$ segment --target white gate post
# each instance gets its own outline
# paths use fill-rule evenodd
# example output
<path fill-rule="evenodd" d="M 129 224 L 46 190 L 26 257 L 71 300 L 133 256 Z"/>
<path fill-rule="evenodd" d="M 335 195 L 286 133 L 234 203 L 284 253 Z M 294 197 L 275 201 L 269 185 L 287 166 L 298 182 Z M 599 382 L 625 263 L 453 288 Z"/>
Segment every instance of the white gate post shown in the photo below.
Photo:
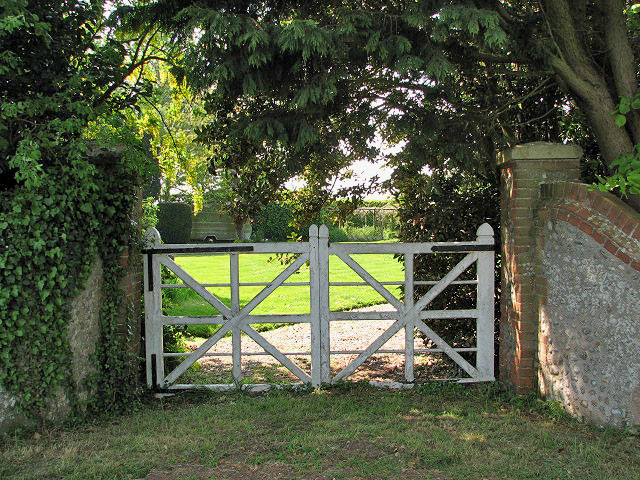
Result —
<path fill-rule="evenodd" d="M 154 388 L 159 384 L 164 373 L 164 366 L 162 340 L 162 327 L 160 320 L 162 313 L 162 299 L 160 265 L 156 258 L 153 254 L 145 254 L 143 257 L 144 279 L 145 332 L 146 379 L 148 388 Z M 150 227 L 144 236 L 145 248 L 154 248 L 162 243 L 160 235 L 157 229 Z M 152 369 L 155 362 L 155 371 Z M 156 384 L 154 386 L 154 376 Z"/>
<path fill-rule="evenodd" d="M 317 225 L 311 225 L 309 231 L 309 250 L 310 254 L 309 258 L 310 278 L 310 323 L 311 345 L 311 371 L 312 385 L 315 389 L 322 383 L 321 358 L 320 307 L 320 287 L 319 254 L 318 229 Z"/>
<path fill-rule="evenodd" d="M 319 274 L 320 274 L 319 291 L 319 317 L 320 335 L 321 357 L 321 381 L 324 383 L 330 383 L 330 327 L 329 280 L 329 231 L 326 225 L 319 226 L 318 240 Z"/>
<path fill-rule="evenodd" d="M 494 259 L 494 249 L 490 251 L 479 251 L 477 263 L 477 339 L 476 368 L 483 380 L 494 380 Z M 494 233 L 492 228 L 489 224 L 485 223 L 478 228 L 476 244 L 494 246 Z"/>
<path fill-rule="evenodd" d="M 240 309 L 239 280 L 239 255 L 236 253 L 230 253 L 230 285 L 231 307 L 232 316 L 237 315 Z M 232 374 L 234 379 L 234 383 L 238 386 L 242 380 L 241 365 L 241 331 L 238 325 L 232 328 Z"/>
<path fill-rule="evenodd" d="M 410 383 L 414 382 L 414 345 L 415 317 L 409 321 L 405 327 L 405 364 L 404 369 L 406 381 Z M 405 273 L 404 290 L 404 308 L 405 312 L 410 311 L 414 304 L 414 253 L 406 253 L 404 260 Z M 420 312 L 416 312 L 416 319 Z"/>

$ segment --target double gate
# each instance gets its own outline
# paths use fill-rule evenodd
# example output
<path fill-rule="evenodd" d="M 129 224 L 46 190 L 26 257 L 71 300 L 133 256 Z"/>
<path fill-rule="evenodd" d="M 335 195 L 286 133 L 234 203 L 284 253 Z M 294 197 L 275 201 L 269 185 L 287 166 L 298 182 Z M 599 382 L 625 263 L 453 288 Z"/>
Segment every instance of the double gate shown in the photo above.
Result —
<path fill-rule="evenodd" d="M 349 378 L 373 353 L 404 353 L 404 377 L 408 385 L 414 382 L 414 354 L 444 353 L 469 376 L 455 379 L 460 382 L 494 381 L 494 241 L 492 228 L 486 223 L 478 228 L 476 241 L 470 242 L 402 243 L 329 243 L 327 226 L 311 226 L 308 242 L 288 242 L 216 245 L 208 244 L 162 244 L 158 232 L 152 228 L 147 234 L 147 247 L 144 251 L 146 373 L 148 386 L 155 389 L 172 390 L 199 387 L 261 389 L 264 385 L 242 384 L 242 334 L 249 337 L 284 366 L 302 382 L 316 387 L 323 383 L 334 383 Z M 219 355 L 208 351 L 229 332 L 232 337 L 232 362 L 233 384 L 195 385 L 178 383 L 180 376 L 200 358 Z M 331 350 L 330 323 L 338 320 L 393 320 L 392 324 L 363 351 L 336 352 Z M 377 312 L 335 312 L 330 310 L 329 295 L 331 287 L 369 285 L 392 306 L 393 311 Z M 263 323 L 310 323 L 310 352 L 282 352 L 251 326 Z M 229 256 L 230 276 L 228 283 L 207 284 L 198 282 L 172 259 L 177 255 L 225 255 Z M 293 255 L 295 259 L 270 282 L 240 282 L 239 255 L 262 253 Z M 292 285 L 309 286 L 310 313 L 255 315 L 252 311 L 277 289 Z M 163 346 L 163 328 L 167 325 L 198 325 L 220 325 L 219 329 L 198 348 L 187 354 L 165 353 Z M 162 312 L 162 290 L 167 288 L 190 288 L 218 311 L 219 315 L 201 316 L 167 316 Z M 442 339 L 428 324 L 430 319 L 476 319 L 476 347 L 454 348 Z M 378 281 L 353 258 L 353 254 L 399 254 L 404 259 L 405 281 Z M 414 280 L 414 260 L 416 256 L 437 253 L 464 254 L 457 264 L 441 279 L 430 281 Z M 450 285 L 476 285 L 475 308 L 456 310 L 440 310 L 428 308 L 435 298 Z M 331 255 L 338 257 L 361 278 L 362 282 L 331 282 L 329 278 L 329 259 Z M 332 376 L 330 368 L 331 354 L 357 354 L 350 363 Z M 405 350 L 381 350 L 382 346 L 403 328 L 405 332 Z M 240 287 L 263 287 L 259 293 L 241 308 L 240 303 Z M 419 329 L 436 347 L 428 349 L 414 349 L 414 335 Z M 309 282 L 286 281 L 307 262 L 311 276 Z M 162 284 L 161 269 L 163 265 L 184 282 L 178 285 Z M 230 287 L 230 306 L 224 303 L 210 291 L 209 287 Z M 311 372 L 305 371 L 289 357 L 311 355 Z M 170 371 L 165 371 L 165 358 L 183 356 L 183 361 Z M 404 301 L 398 300 L 387 287 L 401 285 L 404 289 Z M 457 280 L 475 264 L 475 278 Z M 424 295 L 417 297 L 414 292 L 415 286 L 430 286 Z M 475 352 L 475 365 L 464 358 L 462 352 Z"/>

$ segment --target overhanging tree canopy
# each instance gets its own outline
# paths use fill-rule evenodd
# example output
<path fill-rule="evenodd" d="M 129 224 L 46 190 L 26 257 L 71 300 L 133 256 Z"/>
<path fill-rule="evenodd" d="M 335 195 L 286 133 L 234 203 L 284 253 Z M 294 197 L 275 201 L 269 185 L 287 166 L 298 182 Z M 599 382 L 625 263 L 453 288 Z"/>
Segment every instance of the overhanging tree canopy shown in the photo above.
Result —
<path fill-rule="evenodd" d="M 206 94 L 208 109 L 217 117 L 200 132 L 200 139 L 221 146 L 223 166 L 231 167 L 252 162 L 258 156 L 276 152 L 284 157 L 287 170 L 298 173 L 311 157 L 331 163 L 334 156 L 372 157 L 376 131 L 390 141 L 406 140 L 410 157 L 429 153 L 425 147 L 440 144 L 440 162 L 472 157 L 490 167 L 493 150 L 513 143 L 539 138 L 560 139 L 563 133 L 558 120 L 575 106 L 579 107 L 607 165 L 631 151 L 640 140 L 640 119 L 630 99 L 616 116 L 612 114 L 621 99 L 634 97 L 637 90 L 634 38 L 629 32 L 626 20 L 636 21 L 625 0 L 563 0 L 525 1 L 479 0 L 366 2 L 340 1 L 193 1 L 160 0 L 138 10 L 132 24 L 158 23 L 177 34 L 187 48 L 183 73 L 193 87 Z M 445 142 L 433 139 L 448 131 Z"/>

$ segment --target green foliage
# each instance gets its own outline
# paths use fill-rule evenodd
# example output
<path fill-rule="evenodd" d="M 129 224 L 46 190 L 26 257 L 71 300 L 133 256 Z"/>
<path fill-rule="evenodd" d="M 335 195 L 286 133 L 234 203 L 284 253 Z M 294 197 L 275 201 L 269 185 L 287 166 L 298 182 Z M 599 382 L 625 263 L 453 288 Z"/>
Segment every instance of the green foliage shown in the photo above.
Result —
<path fill-rule="evenodd" d="M 619 157 L 610 165 L 615 169 L 613 174 L 607 177 L 598 176 L 599 183 L 594 186 L 601 191 L 608 191 L 615 190 L 620 192 L 623 196 L 640 194 L 640 144 L 636 144 L 632 152 Z"/>
<path fill-rule="evenodd" d="M 202 209 L 204 197 L 207 191 L 217 186 L 217 181 L 208 169 L 209 159 L 215 152 L 216 148 L 196 142 L 196 133 L 201 126 L 209 121 L 202 99 L 194 94 L 186 85 L 178 83 L 170 71 L 170 65 L 165 62 L 154 61 L 144 72 L 147 79 L 155 84 L 152 94 L 137 106 L 137 113 L 131 116 L 136 129 L 148 140 L 149 150 L 158 163 L 160 178 L 159 193 L 154 197 L 164 202 L 171 201 L 172 191 L 186 187 L 189 191 L 188 195 L 196 213 Z M 168 41 L 160 36 L 154 40 L 163 48 L 167 48 Z"/>
<path fill-rule="evenodd" d="M 17 408 L 29 416 L 43 419 L 54 397 L 63 392 L 76 407 L 67 328 L 70 320 L 71 302 L 83 287 L 96 256 L 102 256 L 104 302 L 100 312 L 101 337 L 95 350 L 96 374 L 90 381 L 90 390 L 96 393 L 88 405 L 97 413 L 129 408 L 138 393 L 139 366 L 127 344 L 131 334 L 131 312 L 124 311 L 119 282 L 124 272 L 118 260 L 121 247 L 129 245 L 136 234 L 131 214 L 140 177 L 140 143 L 127 127 L 124 110 L 136 103 L 138 96 L 148 90 L 149 84 L 142 79 L 127 85 L 127 77 L 145 62 L 140 56 L 145 36 L 125 42 L 105 26 L 102 2 L 52 2 L 44 0 L 0 0 L 0 209 L 0 385 L 17 398 Z M 114 155 L 88 148 L 85 134 L 103 147 L 126 141 L 129 147 Z"/>
<path fill-rule="evenodd" d="M 372 226 L 366 226 L 358 227 L 354 226 L 346 225 L 343 229 L 349 241 L 360 242 L 369 242 L 383 240 L 384 236 L 383 229 Z"/>
<path fill-rule="evenodd" d="M 375 2 L 343 2 L 329 6 L 316 1 L 294 3 L 222 2 L 215 7 L 188 2 L 178 3 L 160 0 L 138 9 L 134 23 L 156 23 L 173 32 L 178 31 L 185 54 L 181 70 L 189 86 L 206 95 L 206 109 L 211 115 L 210 122 L 199 131 L 199 140 L 221 148 L 214 162 L 218 168 L 256 167 L 268 158 L 279 160 L 283 176 L 302 175 L 308 166 L 317 171 L 337 171 L 355 160 L 382 157 L 377 134 L 391 145 L 407 141 L 407 155 L 418 158 L 433 150 L 435 136 L 441 138 L 438 155 L 431 155 L 434 164 L 447 160 L 454 165 L 476 163 L 492 168 L 495 151 L 512 142 L 546 139 L 557 136 L 557 117 L 562 115 L 563 93 L 551 82 L 543 81 L 532 96 L 531 78 L 538 80 L 527 55 L 535 56 L 540 50 L 521 45 L 529 36 L 505 30 L 503 7 L 515 18 L 525 15 L 536 26 L 544 24 L 542 17 L 519 5 L 479 8 L 467 2 L 397 2 L 381 7 Z M 322 198 L 314 194 L 307 198 L 312 211 Z M 523 67 L 517 63 L 521 56 L 525 58 Z M 324 179 L 311 178 L 313 184 Z"/>
<path fill-rule="evenodd" d="M 1 0 L 0 20 L 0 188 L 8 188 L 20 182 L 29 187 L 37 187 L 46 166 L 69 162 L 80 154 L 79 133 L 87 123 L 110 111 L 123 109 L 133 104 L 138 94 L 147 88 L 148 84 L 142 81 L 132 86 L 125 92 L 119 89 L 132 69 L 128 61 L 137 62 L 135 55 L 127 56 L 127 44 L 121 44 L 114 35 L 106 35 L 98 41 L 104 14 L 101 2 L 51 2 L 44 0 Z"/>
<path fill-rule="evenodd" d="M 18 409 L 31 416 L 44 416 L 48 403 L 61 387 L 73 402 L 74 398 L 71 359 L 67 335 L 71 302 L 83 286 L 93 262 L 98 254 L 103 253 L 104 284 L 105 300 L 100 312 L 102 333 L 96 357 L 99 372 L 93 382 L 98 391 L 93 403 L 96 409 L 116 409 L 129 401 L 138 375 L 137 363 L 130 358 L 126 346 L 127 334 L 119 331 L 115 321 L 122 301 L 118 286 L 123 270 L 118 263 L 118 250 L 126 244 L 131 233 L 130 213 L 133 207 L 135 179 L 115 166 L 106 174 L 102 174 L 90 163 L 77 161 L 74 165 L 56 170 L 46 168 L 37 188 L 27 184 L 0 194 L 0 274 L 2 287 L 0 294 L 0 383 L 9 392 L 18 393 Z M 116 392 L 119 396 L 115 401 L 111 398 Z"/>
<path fill-rule="evenodd" d="M 291 227 L 292 215 L 292 211 L 288 206 L 281 204 L 269 204 L 253 219 L 253 235 L 257 238 L 274 241 L 286 241 L 295 230 Z"/>
<path fill-rule="evenodd" d="M 158 222 L 157 227 L 164 243 L 189 243 L 191 235 L 192 219 L 192 209 L 191 205 L 187 204 L 171 202 L 172 203 L 158 203 Z"/>
<path fill-rule="evenodd" d="M 610 129 L 589 129 L 589 125 L 614 123 L 601 117 L 602 109 L 592 105 L 595 99 L 613 97 L 619 85 L 637 84 L 636 78 L 615 78 L 614 49 L 603 50 L 606 12 L 603 2 L 582 2 L 583 10 L 568 0 L 552 2 L 543 9 L 536 2 L 398 1 L 383 5 L 371 1 L 317 2 L 219 2 L 215 4 L 158 0 L 131 11 L 134 25 L 154 24 L 174 33 L 184 51 L 184 64 L 176 69 L 193 89 L 205 95 L 209 121 L 197 135 L 202 142 L 221 147 L 214 160 L 217 169 L 259 168 L 267 159 L 281 161 L 282 176 L 305 175 L 308 169 L 334 173 L 356 159 L 384 157 L 379 137 L 388 145 L 404 144 L 403 152 L 386 158 L 397 168 L 421 162 L 432 169 L 454 169 L 493 172 L 495 153 L 515 144 L 536 141 L 560 142 L 571 137 L 595 145 L 590 161 L 612 163 L 611 152 L 605 152 Z M 317 213 L 325 202 L 321 186 L 305 197 L 294 214 Z M 633 6 L 614 20 L 627 21 L 631 37 L 638 34 L 638 6 Z M 592 96 L 574 85 L 600 84 L 604 91 Z M 594 63 L 596 82 L 574 66 Z M 622 126 L 633 99 L 618 110 L 616 120 Z M 574 38 L 579 50 L 572 49 L 559 39 Z M 570 19 L 549 12 L 566 7 Z M 577 51 L 585 52 L 583 59 L 566 63 Z M 324 182 L 320 176 L 309 176 L 311 185 Z M 624 34 L 619 38 L 621 51 L 626 48 Z M 629 64 L 625 70 L 634 74 L 637 65 Z M 576 116 L 577 105 L 590 106 Z M 623 172 L 624 182 L 635 181 Z M 620 176 L 613 183 L 622 185 Z"/>
<path fill-rule="evenodd" d="M 346 232 L 335 224 L 328 225 L 329 231 L 329 242 L 345 242 L 350 240 Z"/>
<path fill-rule="evenodd" d="M 393 199 L 366 199 L 362 201 L 362 206 L 365 207 L 386 207 L 391 206 L 395 204 L 395 200 Z"/>
<path fill-rule="evenodd" d="M 142 213 L 141 226 L 143 231 L 151 227 L 156 227 L 158 222 L 158 205 L 154 203 L 154 197 L 148 197 L 143 200 L 142 206 L 143 210 Z"/>
<path fill-rule="evenodd" d="M 594 187 L 601 191 L 619 191 L 622 196 L 635 195 L 640 194 L 640 144 L 636 144 L 631 152 L 620 156 L 610 165 L 614 173 L 608 176 L 598 176 L 598 182 Z M 640 93 L 636 93 L 633 97 L 623 97 L 615 110 L 612 114 L 615 118 L 615 122 L 618 127 L 624 127 L 627 123 L 627 116 L 633 111 L 640 110 Z"/>
<path fill-rule="evenodd" d="M 459 171 L 448 173 L 435 172 L 430 175 L 414 175 L 407 178 L 395 180 L 398 187 L 399 216 L 401 220 L 400 240 L 410 242 L 473 241 L 476 237 L 476 230 L 482 223 L 488 222 L 497 233 L 499 222 L 499 197 L 497 185 L 474 177 Z M 442 254 L 416 255 L 415 262 L 415 274 L 417 280 L 439 280 L 462 258 L 458 255 Z M 430 320 L 435 331 L 447 341 L 456 346 L 468 346 L 474 341 L 475 321 L 446 319 L 446 321 Z M 439 309 L 456 309 L 475 308 L 475 287 L 462 285 L 449 287 L 432 302 L 430 308 Z M 423 296 L 430 287 L 416 287 L 416 296 Z M 499 295 L 495 295 L 496 312 L 499 312 Z M 499 268 L 496 268 L 496 285 L 499 285 Z M 496 234 L 496 242 L 501 238 Z M 500 250 L 498 244 L 496 251 Z"/>

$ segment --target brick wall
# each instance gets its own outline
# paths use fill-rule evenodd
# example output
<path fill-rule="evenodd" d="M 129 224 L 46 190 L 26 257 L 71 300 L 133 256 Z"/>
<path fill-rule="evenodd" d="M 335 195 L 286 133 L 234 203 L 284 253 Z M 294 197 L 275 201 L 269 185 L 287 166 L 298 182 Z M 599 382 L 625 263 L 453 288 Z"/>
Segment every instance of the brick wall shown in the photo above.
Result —
<path fill-rule="evenodd" d="M 569 412 L 576 416 L 601 425 L 636 426 L 640 424 L 640 269 L 640 215 L 611 194 L 592 191 L 585 185 L 577 183 L 580 150 L 572 146 L 535 143 L 517 147 L 501 155 L 502 186 L 503 290 L 500 335 L 500 379 L 518 392 L 536 391 L 560 401 Z"/>
<path fill-rule="evenodd" d="M 536 376 L 535 363 L 537 344 L 537 310 L 535 293 L 535 271 L 533 261 L 533 213 L 540 199 L 540 184 L 551 181 L 577 180 L 579 173 L 579 160 L 581 153 L 579 147 L 541 143 L 535 143 L 516 147 L 501 154 L 499 158 L 501 173 L 501 185 L 502 293 L 500 331 L 500 380 L 521 394 L 534 389 Z"/>

